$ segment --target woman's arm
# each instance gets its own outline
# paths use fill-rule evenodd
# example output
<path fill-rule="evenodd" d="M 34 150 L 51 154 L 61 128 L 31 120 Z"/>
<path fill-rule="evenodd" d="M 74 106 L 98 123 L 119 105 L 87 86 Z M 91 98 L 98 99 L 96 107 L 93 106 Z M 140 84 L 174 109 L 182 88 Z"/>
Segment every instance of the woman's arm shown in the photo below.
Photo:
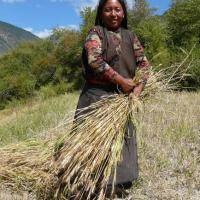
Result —
<path fill-rule="evenodd" d="M 88 36 L 87 37 L 84 46 L 87 55 L 89 67 L 90 66 L 96 74 L 99 74 L 104 72 L 110 68 L 110 67 L 104 60 L 102 54 L 103 54 L 102 49 L 102 42 L 99 35 L 98 31 L 95 27 L 91 29 Z"/>
<path fill-rule="evenodd" d="M 129 93 L 133 90 L 134 86 L 133 81 L 130 80 L 123 77 L 118 73 L 111 67 L 109 65 L 103 58 L 102 43 L 102 42 L 99 35 L 97 30 L 94 27 L 90 32 L 86 40 L 84 47 L 85 48 L 88 59 L 88 63 L 90 67 L 94 70 L 95 73 L 99 74 L 111 82 L 120 86 L 124 92 Z"/>

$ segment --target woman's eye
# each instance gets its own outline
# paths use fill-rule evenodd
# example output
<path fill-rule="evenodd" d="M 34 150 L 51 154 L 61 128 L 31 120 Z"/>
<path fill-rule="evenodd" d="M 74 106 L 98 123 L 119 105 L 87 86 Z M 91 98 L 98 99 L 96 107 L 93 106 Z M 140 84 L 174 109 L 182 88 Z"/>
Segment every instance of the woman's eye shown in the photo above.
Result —
<path fill-rule="evenodd" d="M 122 12 L 122 9 L 117 7 L 115 8 L 105 7 L 103 10 L 103 12 L 108 13 L 110 13 L 114 11 L 115 13 L 119 13 Z"/>
<path fill-rule="evenodd" d="M 108 8 L 104 8 L 103 11 L 104 12 L 111 12 L 115 11 L 117 13 L 121 12 L 123 10 L 119 8 L 112 8 L 106 7 Z"/>
<path fill-rule="evenodd" d="M 120 8 L 116 8 L 115 11 L 117 12 L 121 12 L 121 9 Z"/>
<path fill-rule="evenodd" d="M 109 8 L 105 8 L 104 11 L 105 12 L 111 12 L 113 10 Z"/>

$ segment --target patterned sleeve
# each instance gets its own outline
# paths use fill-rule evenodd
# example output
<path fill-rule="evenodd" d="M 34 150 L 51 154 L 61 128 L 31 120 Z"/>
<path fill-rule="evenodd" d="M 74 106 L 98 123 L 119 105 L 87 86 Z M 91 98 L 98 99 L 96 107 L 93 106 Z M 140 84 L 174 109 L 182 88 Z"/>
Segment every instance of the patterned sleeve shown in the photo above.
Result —
<path fill-rule="evenodd" d="M 138 38 L 134 35 L 133 43 L 136 60 L 136 63 L 141 73 L 140 72 L 141 76 L 141 82 L 144 81 L 146 82 L 149 76 L 150 63 L 149 62 L 147 59 L 147 58 L 144 53 L 144 49 L 141 44 Z"/>
<path fill-rule="evenodd" d="M 95 73 L 100 73 L 104 72 L 110 68 L 110 67 L 104 60 L 102 54 L 102 43 L 98 33 L 96 29 L 94 27 L 89 33 L 89 34 L 86 39 L 86 41 L 84 45 L 88 59 L 88 63 L 90 67 L 94 70 Z"/>

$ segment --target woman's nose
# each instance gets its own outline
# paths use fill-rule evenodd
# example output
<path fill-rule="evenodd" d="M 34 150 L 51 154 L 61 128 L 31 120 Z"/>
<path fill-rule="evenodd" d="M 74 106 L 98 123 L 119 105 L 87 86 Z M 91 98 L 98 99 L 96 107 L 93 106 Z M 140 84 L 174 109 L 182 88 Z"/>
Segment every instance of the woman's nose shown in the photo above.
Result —
<path fill-rule="evenodd" d="M 112 10 L 111 14 L 112 16 L 116 16 L 116 11 L 114 10 Z"/>

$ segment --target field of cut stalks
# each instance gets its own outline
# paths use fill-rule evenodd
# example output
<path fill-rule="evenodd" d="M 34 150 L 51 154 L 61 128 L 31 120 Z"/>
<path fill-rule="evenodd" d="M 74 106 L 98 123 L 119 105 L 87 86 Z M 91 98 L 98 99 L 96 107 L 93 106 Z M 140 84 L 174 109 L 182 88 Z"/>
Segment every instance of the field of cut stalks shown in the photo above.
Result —
<path fill-rule="evenodd" d="M 189 93 L 183 92 L 181 93 L 168 93 L 162 96 L 162 100 L 158 102 L 150 102 L 145 105 L 142 113 L 138 114 L 136 122 L 137 129 L 138 151 L 140 172 L 140 176 L 139 180 L 135 182 L 131 192 L 134 200 L 198 200 L 200 196 L 200 105 L 200 93 Z M 0 111 L 0 148 L 8 144 L 32 138 L 38 139 L 43 138 L 51 138 L 52 131 L 48 131 L 57 126 L 65 118 L 66 114 L 75 109 L 78 97 L 78 93 L 73 93 L 45 100 L 41 98 L 26 105 L 20 105 L 6 110 Z M 12 193 L 12 190 L 0 184 L 0 200 L 36 200 L 33 194 L 26 191 L 20 191 Z"/>

